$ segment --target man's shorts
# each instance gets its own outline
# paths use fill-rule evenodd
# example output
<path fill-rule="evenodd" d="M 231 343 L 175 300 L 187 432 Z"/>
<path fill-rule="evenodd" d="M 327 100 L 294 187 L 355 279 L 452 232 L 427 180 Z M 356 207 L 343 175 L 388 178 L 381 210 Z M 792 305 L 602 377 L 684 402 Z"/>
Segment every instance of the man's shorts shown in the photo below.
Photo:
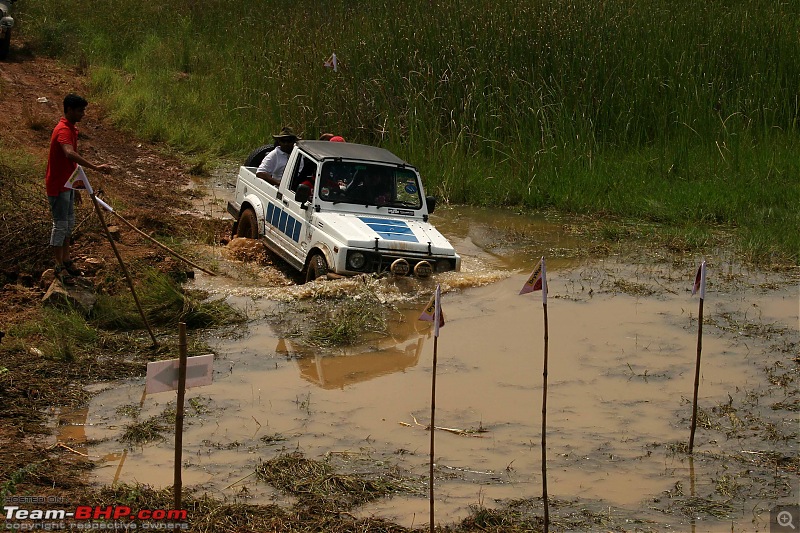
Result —
<path fill-rule="evenodd" d="M 50 242 L 50 246 L 63 246 L 69 244 L 69 240 L 72 231 L 75 225 L 74 198 L 75 191 L 69 190 L 60 193 L 58 196 L 48 196 L 53 220 L 53 225 L 51 233 Z"/>

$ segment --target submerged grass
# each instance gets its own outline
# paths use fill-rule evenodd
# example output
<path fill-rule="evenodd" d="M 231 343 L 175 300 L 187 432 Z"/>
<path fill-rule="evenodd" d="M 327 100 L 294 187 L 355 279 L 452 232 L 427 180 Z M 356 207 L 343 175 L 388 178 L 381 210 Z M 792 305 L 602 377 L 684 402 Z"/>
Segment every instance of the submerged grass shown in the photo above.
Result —
<path fill-rule="evenodd" d="M 370 336 L 383 336 L 387 334 L 388 321 L 396 309 L 381 298 L 379 289 L 371 278 L 363 277 L 350 280 L 345 290 L 338 290 L 329 284 L 317 292 L 311 292 L 310 298 L 294 300 L 283 304 L 272 317 L 283 335 L 299 339 L 313 346 L 326 347 L 353 345 L 363 341 Z"/>
<path fill-rule="evenodd" d="M 447 202 L 548 208 L 574 213 L 620 216 L 669 226 L 681 233 L 722 225 L 735 229 L 742 254 L 753 261 L 800 263 L 800 234 L 784 230 L 800 226 L 800 202 L 797 80 L 800 76 L 800 8 L 792 2 L 697 3 L 651 0 L 635 3 L 550 0 L 523 5 L 510 0 L 452 5 L 418 0 L 407 2 L 400 13 L 385 0 L 364 4 L 302 0 L 288 7 L 275 1 L 193 2 L 149 3 L 48 0 L 18 6 L 20 26 L 41 50 L 87 66 L 96 97 L 104 101 L 114 119 L 152 141 L 166 141 L 203 161 L 206 154 L 243 156 L 287 123 L 310 139 L 331 130 L 353 141 L 385 146 L 420 167 L 428 189 Z M 282 13 L 282 32 L 266 32 L 255 14 L 276 10 Z M 337 73 L 321 65 L 333 51 L 340 59 Z M 332 40 L 306 39 L 309 35 L 336 35 Z"/>
<path fill-rule="evenodd" d="M 282 454 L 256 466 L 256 473 L 259 479 L 285 492 L 306 500 L 311 500 L 318 505 L 341 511 L 380 498 L 403 492 L 410 493 L 416 491 L 411 482 L 389 473 L 351 474 L 336 473 L 332 465 L 326 462 L 307 459 L 300 451 L 287 454 Z"/>

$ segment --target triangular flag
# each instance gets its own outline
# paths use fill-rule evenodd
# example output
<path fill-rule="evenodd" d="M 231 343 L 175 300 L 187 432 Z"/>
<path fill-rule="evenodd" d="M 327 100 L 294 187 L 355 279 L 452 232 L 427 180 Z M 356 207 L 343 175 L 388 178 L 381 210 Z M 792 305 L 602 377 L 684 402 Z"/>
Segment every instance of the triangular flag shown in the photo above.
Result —
<path fill-rule="evenodd" d="M 338 61 L 335 53 L 331 53 L 333 54 L 324 62 L 323 66 L 328 68 L 332 68 L 334 72 L 338 72 Z"/>
<path fill-rule="evenodd" d="M 521 295 L 540 290 L 542 291 L 542 302 L 546 304 L 547 294 L 546 269 L 545 260 L 543 256 L 539 263 L 527 280 L 518 294 Z"/>
<path fill-rule="evenodd" d="M 79 190 L 87 190 L 90 194 L 94 194 L 88 179 L 81 165 L 77 165 L 76 168 L 71 175 L 64 186 L 67 188 Z"/>
<path fill-rule="evenodd" d="M 424 309 L 418 320 L 423 321 L 428 321 L 434 323 L 434 335 L 438 338 L 438 330 L 445 325 L 445 318 L 441 308 L 441 294 L 440 285 L 437 285 L 436 291 L 429 302 Z"/>
<path fill-rule="evenodd" d="M 699 292 L 701 299 L 705 299 L 706 277 L 706 261 L 704 260 L 698 268 L 695 278 L 694 284 L 692 290 L 692 296 Z"/>

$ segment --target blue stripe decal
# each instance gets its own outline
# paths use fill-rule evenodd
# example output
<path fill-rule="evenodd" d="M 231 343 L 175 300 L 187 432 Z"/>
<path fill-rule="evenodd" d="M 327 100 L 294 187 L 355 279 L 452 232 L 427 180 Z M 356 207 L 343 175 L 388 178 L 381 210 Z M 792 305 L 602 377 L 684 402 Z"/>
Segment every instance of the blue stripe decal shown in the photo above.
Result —
<path fill-rule="evenodd" d="M 388 240 L 394 240 L 410 242 L 419 242 L 413 233 L 412 229 L 403 220 L 385 219 L 370 217 L 360 217 L 358 218 L 374 231 L 382 238 Z"/>
<path fill-rule="evenodd" d="M 416 237 L 412 235 L 407 235 L 392 233 L 385 233 L 377 232 L 380 237 L 387 240 L 403 241 L 408 242 L 418 242 Z"/>
<path fill-rule="evenodd" d="M 266 219 L 269 224 L 277 228 L 277 229 L 296 242 L 299 242 L 300 233 L 302 226 L 302 222 L 292 216 L 281 208 L 269 202 L 267 209 Z"/>
<path fill-rule="evenodd" d="M 272 216 L 270 220 L 271 225 L 276 226 L 278 225 L 280 214 L 282 210 L 280 208 L 276 207 L 273 210 Z"/>
<path fill-rule="evenodd" d="M 377 232 L 391 233 L 395 233 L 413 235 L 413 231 L 407 226 L 388 225 L 376 224 L 371 224 L 368 226 Z"/>

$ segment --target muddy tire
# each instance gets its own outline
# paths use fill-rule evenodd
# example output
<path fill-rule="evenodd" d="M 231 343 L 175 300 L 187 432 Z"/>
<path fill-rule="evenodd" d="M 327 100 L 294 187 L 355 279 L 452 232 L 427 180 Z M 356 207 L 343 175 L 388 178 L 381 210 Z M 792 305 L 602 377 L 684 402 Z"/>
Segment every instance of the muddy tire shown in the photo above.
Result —
<path fill-rule="evenodd" d="M 7 29 L 4 37 L 0 41 L 0 60 L 5 60 L 8 56 L 10 48 L 11 33 L 11 29 Z"/>
<path fill-rule="evenodd" d="M 269 144 L 260 147 L 255 150 L 248 155 L 244 162 L 244 166 L 249 167 L 258 167 L 269 152 L 273 150 L 275 146 L 274 144 Z"/>
<path fill-rule="evenodd" d="M 254 211 L 248 208 L 242 212 L 238 221 L 235 226 L 236 237 L 254 239 L 258 238 L 258 234 L 257 219 Z"/>
<path fill-rule="evenodd" d="M 306 283 L 322 277 L 326 277 L 328 272 L 328 267 L 324 256 L 320 253 L 315 253 L 309 260 L 306 270 Z"/>

